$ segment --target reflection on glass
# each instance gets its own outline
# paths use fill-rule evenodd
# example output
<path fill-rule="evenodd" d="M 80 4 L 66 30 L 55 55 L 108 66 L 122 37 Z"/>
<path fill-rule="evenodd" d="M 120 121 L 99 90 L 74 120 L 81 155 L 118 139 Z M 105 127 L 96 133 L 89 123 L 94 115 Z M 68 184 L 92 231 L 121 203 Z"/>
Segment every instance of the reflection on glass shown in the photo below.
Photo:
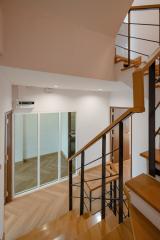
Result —
<path fill-rule="evenodd" d="M 59 143 L 59 113 L 46 113 L 44 114 L 40 114 L 40 184 L 42 185 L 46 183 L 48 183 L 54 180 L 58 179 L 58 163 Z"/>
<path fill-rule="evenodd" d="M 61 176 L 62 178 L 68 175 L 68 164 L 67 159 L 75 153 L 76 147 L 76 140 L 75 142 L 76 136 L 76 113 L 70 113 L 66 112 L 68 113 L 61 113 L 61 150 L 60 154 L 61 158 Z M 75 161 L 73 161 L 73 173 L 75 170 Z"/>
<path fill-rule="evenodd" d="M 15 164 L 15 193 L 18 193 L 23 191 L 28 190 L 37 186 L 37 162 L 38 140 L 38 129 L 37 114 L 16 114 L 15 117 Z"/>

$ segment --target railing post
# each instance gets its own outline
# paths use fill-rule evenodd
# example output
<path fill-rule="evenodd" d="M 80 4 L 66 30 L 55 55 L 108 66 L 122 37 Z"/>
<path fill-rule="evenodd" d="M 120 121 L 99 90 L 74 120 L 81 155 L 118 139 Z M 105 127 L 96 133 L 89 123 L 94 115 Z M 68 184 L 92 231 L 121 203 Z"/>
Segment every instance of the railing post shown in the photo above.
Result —
<path fill-rule="evenodd" d="M 153 176 L 155 176 L 155 62 L 150 66 L 149 71 L 149 174 Z"/>
<path fill-rule="evenodd" d="M 129 53 L 131 53 L 130 49 L 131 51 L 131 47 L 130 44 L 131 46 L 130 38 L 131 32 L 130 25 L 131 27 L 130 23 L 131 13 L 129 9 L 128 16 L 128 66 L 130 66 L 131 60 L 131 54 Z"/>
<path fill-rule="evenodd" d="M 105 215 L 106 203 L 106 134 L 104 134 L 102 138 L 102 191 L 101 206 L 101 218 L 104 219 L 105 219 Z"/>
<path fill-rule="evenodd" d="M 123 124 L 122 120 L 119 124 L 119 223 L 122 223 L 123 221 Z"/>
<path fill-rule="evenodd" d="M 84 150 L 81 154 L 81 178 L 80 193 L 80 215 L 83 215 L 84 211 L 84 166 L 85 158 L 85 154 Z"/>
<path fill-rule="evenodd" d="M 117 194 L 117 184 L 115 179 L 114 184 L 114 205 L 113 203 L 114 207 L 114 209 L 113 210 L 115 216 L 117 212 L 117 200 L 116 202 Z"/>
<path fill-rule="evenodd" d="M 73 206 L 72 207 L 73 203 L 73 199 L 72 186 L 72 160 L 70 160 L 69 163 L 69 211 L 71 211 Z"/>

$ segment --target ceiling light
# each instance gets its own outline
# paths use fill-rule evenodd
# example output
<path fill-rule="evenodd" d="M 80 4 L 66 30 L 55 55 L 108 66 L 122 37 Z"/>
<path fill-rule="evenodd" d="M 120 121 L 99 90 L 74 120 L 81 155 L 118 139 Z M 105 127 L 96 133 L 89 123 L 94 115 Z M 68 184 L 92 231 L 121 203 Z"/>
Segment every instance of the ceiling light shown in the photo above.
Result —
<path fill-rule="evenodd" d="M 104 90 L 102 89 L 98 89 L 99 92 L 100 90 L 100 92 Z"/>
<path fill-rule="evenodd" d="M 59 86 L 58 85 L 54 85 L 54 88 L 59 88 Z"/>

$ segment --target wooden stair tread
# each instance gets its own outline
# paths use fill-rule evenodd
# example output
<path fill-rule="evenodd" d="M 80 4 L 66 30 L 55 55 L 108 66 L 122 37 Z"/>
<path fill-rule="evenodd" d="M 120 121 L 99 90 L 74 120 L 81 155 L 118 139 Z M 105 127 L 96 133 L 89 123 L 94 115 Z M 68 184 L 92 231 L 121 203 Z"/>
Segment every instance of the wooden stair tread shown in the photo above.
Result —
<path fill-rule="evenodd" d="M 132 220 L 131 218 L 133 229 L 134 235 L 136 240 L 142 240 L 140 239 L 151 240 L 159 240 L 160 238 L 160 232 L 147 218 L 132 205 L 131 206 Z"/>
<path fill-rule="evenodd" d="M 20 240 L 36 240 L 34 239 L 43 240 L 49 240 L 57 238 L 60 240 L 61 239 L 65 240 L 63 239 L 69 240 L 77 238 L 81 233 L 85 233 L 88 229 L 95 225 L 100 221 L 101 221 L 101 217 L 99 217 L 99 213 L 93 216 L 86 217 L 86 215 L 80 216 L 74 211 L 71 211 L 66 214 L 60 218 L 56 220 L 50 221 L 52 222 L 47 223 L 41 227 L 35 229 L 29 233 L 17 239 Z"/>
<path fill-rule="evenodd" d="M 134 240 L 133 234 L 130 221 L 128 218 L 125 222 L 119 225 L 112 231 L 110 233 L 103 237 L 103 240 Z"/>
<path fill-rule="evenodd" d="M 150 205 L 156 210 L 159 212 L 160 212 L 160 182 L 159 182 L 155 179 L 150 176 L 149 176 L 145 174 L 142 174 L 132 179 L 127 182 L 126 181 L 126 186 L 134 192 L 145 201 Z"/>
<path fill-rule="evenodd" d="M 102 180 L 101 179 L 99 180 L 87 182 L 86 183 L 88 187 L 90 190 L 91 191 L 95 191 L 97 189 L 101 188 L 102 184 Z M 113 176 L 106 178 L 106 185 L 109 184 L 109 183 L 114 181 L 118 179 L 118 175 L 114 176 Z"/>
<path fill-rule="evenodd" d="M 86 172 L 85 173 L 85 181 L 87 181 L 88 182 L 85 182 L 90 191 L 93 191 L 99 188 L 101 188 L 102 184 L 102 180 L 100 179 L 92 181 L 88 181 L 93 179 L 101 178 L 102 170 L 102 166 L 100 165 L 98 166 L 92 170 L 92 168 Z M 106 180 L 106 184 L 107 184 L 118 179 L 118 175 L 117 171 L 112 163 L 109 162 L 106 166 L 106 176 L 107 176 Z"/>
<path fill-rule="evenodd" d="M 79 236 L 78 240 L 102 240 L 104 236 L 113 230 L 118 224 L 117 218 L 112 214 L 111 216 L 107 217 L 106 218 L 106 219 L 101 221 L 89 229 L 88 230 L 86 233 L 82 234 Z"/>
<path fill-rule="evenodd" d="M 156 149 L 155 152 L 155 157 L 156 159 L 155 160 L 157 164 L 160 164 L 160 149 Z M 147 151 L 142 153 L 139 155 L 147 159 L 149 158 L 149 152 Z"/>

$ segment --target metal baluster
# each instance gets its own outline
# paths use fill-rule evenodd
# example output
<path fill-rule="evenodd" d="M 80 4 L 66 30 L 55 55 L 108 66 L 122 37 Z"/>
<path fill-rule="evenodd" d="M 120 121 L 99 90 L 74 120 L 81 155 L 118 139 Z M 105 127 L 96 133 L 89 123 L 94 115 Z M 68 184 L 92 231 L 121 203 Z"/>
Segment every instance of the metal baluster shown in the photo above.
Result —
<path fill-rule="evenodd" d="M 70 160 L 69 163 L 69 211 L 71 211 L 73 206 L 72 207 L 73 203 L 73 199 L 72 186 L 72 160 Z"/>
<path fill-rule="evenodd" d="M 83 215 L 84 211 L 84 169 L 85 155 L 84 150 L 81 154 L 81 178 L 80 193 L 80 215 Z"/>
<path fill-rule="evenodd" d="M 115 216 L 117 211 L 117 205 L 116 207 L 117 201 L 116 202 L 117 195 L 117 190 L 116 186 L 117 184 L 115 179 L 114 184 L 114 209 L 113 209 Z"/>
<path fill-rule="evenodd" d="M 150 66 L 149 71 L 149 174 L 153 176 L 155 176 L 155 62 Z"/>
<path fill-rule="evenodd" d="M 101 215 L 102 219 L 105 219 L 105 213 L 106 197 L 106 135 L 103 135 L 102 140 L 102 192 L 101 207 Z"/>
<path fill-rule="evenodd" d="M 123 221 L 123 122 L 120 122 L 119 125 L 119 223 L 122 223 Z"/>
<path fill-rule="evenodd" d="M 131 53 L 130 55 L 131 51 L 130 52 L 131 49 L 131 44 L 130 39 L 131 29 L 130 28 L 131 24 L 130 26 L 131 13 L 129 9 L 128 16 L 128 66 L 130 66 L 131 60 Z"/>

